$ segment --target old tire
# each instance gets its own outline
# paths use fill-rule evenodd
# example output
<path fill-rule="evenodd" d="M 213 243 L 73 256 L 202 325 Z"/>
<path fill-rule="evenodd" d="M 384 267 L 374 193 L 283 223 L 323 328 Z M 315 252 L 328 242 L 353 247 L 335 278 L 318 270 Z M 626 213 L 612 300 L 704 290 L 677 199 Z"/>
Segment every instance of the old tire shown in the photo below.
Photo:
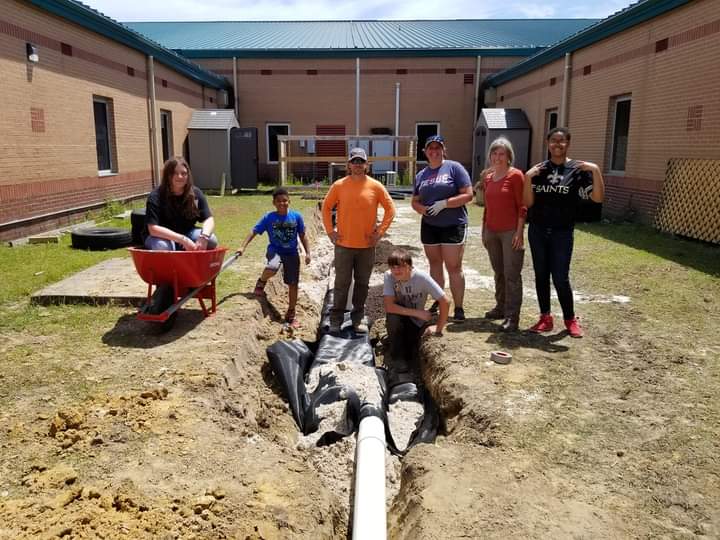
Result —
<path fill-rule="evenodd" d="M 131 245 L 132 241 L 131 232 L 125 229 L 117 228 L 85 228 L 76 230 L 71 233 L 72 247 L 78 249 L 94 250 L 115 249 Z"/>
<path fill-rule="evenodd" d="M 131 212 L 131 233 L 133 246 L 141 246 L 143 243 L 142 234 L 145 227 L 145 222 L 146 208 L 136 209 Z"/>

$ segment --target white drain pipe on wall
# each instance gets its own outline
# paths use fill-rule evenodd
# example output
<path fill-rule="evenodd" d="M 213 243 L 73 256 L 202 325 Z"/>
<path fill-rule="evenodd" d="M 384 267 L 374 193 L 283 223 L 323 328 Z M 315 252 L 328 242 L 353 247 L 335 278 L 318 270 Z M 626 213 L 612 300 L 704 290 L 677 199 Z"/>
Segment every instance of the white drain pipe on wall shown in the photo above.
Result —
<path fill-rule="evenodd" d="M 399 136 L 400 127 L 399 126 L 400 100 L 400 83 L 396 81 L 395 86 L 395 121 L 394 134 L 396 137 Z M 393 150 L 395 159 L 394 164 L 394 170 L 397 174 L 398 170 L 398 161 L 399 143 L 396 138 L 393 142 Z"/>
<path fill-rule="evenodd" d="M 385 457 L 386 444 L 385 437 L 385 426 L 381 419 L 373 415 L 369 415 L 361 418 L 356 447 L 356 455 L 353 522 L 353 540 L 386 540 L 386 535 Z"/>
<path fill-rule="evenodd" d="M 572 66 L 572 53 L 565 53 L 565 60 L 564 75 L 561 101 L 560 106 L 558 127 L 563 127 L 567 128 L 569 123 L 568 113 L 569 109 L 569 100 L 571 88 Z"/>

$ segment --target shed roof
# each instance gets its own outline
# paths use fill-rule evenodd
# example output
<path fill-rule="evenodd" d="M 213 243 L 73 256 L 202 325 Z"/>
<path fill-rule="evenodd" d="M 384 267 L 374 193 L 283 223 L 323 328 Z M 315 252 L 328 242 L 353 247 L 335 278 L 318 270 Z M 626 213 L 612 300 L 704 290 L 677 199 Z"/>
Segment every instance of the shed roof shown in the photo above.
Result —
<path fill-rule="evenodd" d="M 530 125 L 528 120 L 522 109 L 516 108 L 483 108 L 481 111 L 481 117 L 478 121 L 484 123 L 488 129 L 529 129 Z"/>
<path fill-rule="evenodd" d="M 144 22 L 127 22 L 127 26 L 188 57 L 297 57 L 310 55 L 330 57 L 345 56 L 382 56 L 497 55 L 526 55 L 548 46 L 594 23 L 598 19 L 518 19 L 514 20 L 406 20 L 284 21 Z"/>
<path fill-rule="evenodd" d="M 153 56 L 156 60 L 196 82 L 215 89 L 224 89 L 228 88 L 228 82 L 222 77 L 203 68 L 172 51 L 92 8 L 76 0 L 28 0 L 32 5 L 108 38 L 147 55 Z"/>
<path fill-rule="evenodd" d="M 228 130 L 234 127 L 239 127 L 234 112 L 232 109 L 219 109 L 215 110 L 206 109 L 202 110 L 197 110 L 193 111 L 191 119 L 187 129 L 223 130 Z"/>
<path fill-rule="evenodd" d="M 566 54 L 586 47 L 688 3 L 693 0 L 640 0 L 626 8 L 566 38 L 552 46 L 488 78 L 487 83 L 492 86 L 498 86 L 561 58 Z"/>

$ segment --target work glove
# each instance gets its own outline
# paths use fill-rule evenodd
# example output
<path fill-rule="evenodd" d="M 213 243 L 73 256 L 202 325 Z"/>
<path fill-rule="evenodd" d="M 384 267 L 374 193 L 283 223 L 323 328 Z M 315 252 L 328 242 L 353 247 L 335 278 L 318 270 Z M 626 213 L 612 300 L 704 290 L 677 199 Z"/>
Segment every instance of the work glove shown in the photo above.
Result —
<path fill-rule="evenodd" d="M 427 207 L 427 214 L 433 216 L 437 215 L 443 210 L 447 207 L 447 200 L 445 199 L 443 200 L 439 200 Z"/>

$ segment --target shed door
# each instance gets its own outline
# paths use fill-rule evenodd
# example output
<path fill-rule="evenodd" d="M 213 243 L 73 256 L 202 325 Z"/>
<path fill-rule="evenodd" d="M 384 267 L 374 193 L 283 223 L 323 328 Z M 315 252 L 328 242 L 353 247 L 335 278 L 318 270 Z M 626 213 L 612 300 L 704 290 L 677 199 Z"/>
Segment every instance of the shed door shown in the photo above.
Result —
<path fill-rule="evenodd" d="M 257 128 L 251 127 L 247 128 L 232 128 L 230 132 L 231 162 L 231 183 L 234 188 L 256 188 L 258 180 L 258 151 Z"/>
<path fill-rule="evenodd" d="M 394 155 L 394 146 L 392 140 L 376 140 L 372 142 L 372 157 L 386 157 Z M 377 161 L 373 162 L 372 167 L 373 174 L 379 175 L 383 175 L 387 172 L 393 169 L 394 161 L 391 161 Z"/>

